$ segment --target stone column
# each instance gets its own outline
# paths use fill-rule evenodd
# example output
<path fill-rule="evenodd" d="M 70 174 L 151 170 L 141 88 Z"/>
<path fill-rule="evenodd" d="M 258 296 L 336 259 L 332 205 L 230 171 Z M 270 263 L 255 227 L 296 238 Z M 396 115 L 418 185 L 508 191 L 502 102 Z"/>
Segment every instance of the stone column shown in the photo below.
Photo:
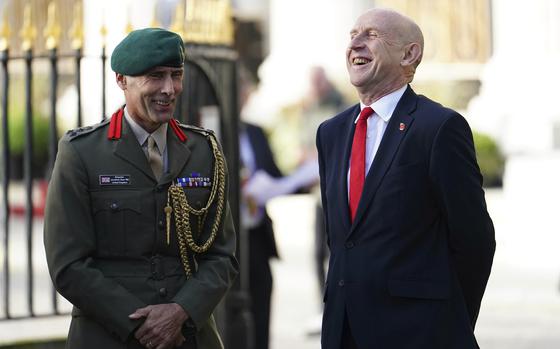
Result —
<path fill-rule="evenodd" d="M 468 109 L 468 117 L 473 127 L 494 136 L 508 155 L 519 154 L 547 153 L 555 149 L 560 149 L 560 109 L 558 105 L 560 72 L 557 65 L 560 60 L 560 2 L 553 0 L 535 0 L 530 2 L 521 0 L 493 0 L 493 55 L 483 71 L 479 95 L 472 100 Z"/>
<path fill-rule="evenodd" d="M 560 266 L 557 257 L 558 196 L 560 192 L 560 118 L 560 89 L 557 84 L 560 79 L 560 2 L 553 0 L 493 0 L 493 32 L 494 46 L 493 55 L 482 73 L 480 94 L 470 102 L 467 116 L 472 127 L 492 135 L 496 138 L 507 156 L 504 180 L 502 209 L 497 212 L 506 216 L 496 230 L 499 243 L 497 257 L 512 260 L 522 260 L 525 268 L 534 268 L 540 272 L 547 268 L 557 273 Z"/>

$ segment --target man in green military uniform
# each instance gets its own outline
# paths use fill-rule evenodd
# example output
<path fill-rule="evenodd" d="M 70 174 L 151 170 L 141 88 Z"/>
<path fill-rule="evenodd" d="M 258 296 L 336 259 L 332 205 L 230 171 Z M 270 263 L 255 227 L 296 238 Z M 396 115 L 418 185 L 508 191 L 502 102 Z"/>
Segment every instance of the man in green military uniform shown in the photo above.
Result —
<path fill-rule="evenodd" d="M 172 117 L 178 97 L 182 90 L 184 51 L 182 39 L 174 33 L 161 29 L 144 29 L 131 32 L 114 50 L 111 61 L 118 85 L 124 92 L 126 105 L 115 113 L 111 119 L 94 126 L 69 131 L 59 143 L 59 150 L 47 197 L 44 238 L 48 267 L 56 289 L 74 305 L 67 344 L 68 348 L 191 348 L 206 349 L 223 348 L 212 313 L 236 277 L 238 266 L 235 257 L 235 234 L 227 200 L 227 177 L 225 161 L 212 131 L 178 124 Z"/>

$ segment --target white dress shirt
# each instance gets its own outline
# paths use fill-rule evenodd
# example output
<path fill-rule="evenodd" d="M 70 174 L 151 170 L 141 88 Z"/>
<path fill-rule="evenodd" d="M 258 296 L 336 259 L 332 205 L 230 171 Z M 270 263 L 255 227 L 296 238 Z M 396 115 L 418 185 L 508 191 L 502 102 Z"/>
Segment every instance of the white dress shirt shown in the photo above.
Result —
<path fill-rule="evenodd" d="M 407 85 L 404 86 L 379 99 L 370 105 L 369 106 L 374 110 L 374 114 L 367 119 L 367 125 L 365 167 L 365 177 L 369 172 L 372 164 L 390 119 L 399 101 L 407 88 Z M 347 183 L 348 192 L 349 194 L 350 182 L 350 158 L 349 160 Z M 360 102 L 360 112 L 366 107 L 369 107 L 362 102 Z M 355 119 L 354 123 L 357 123 L 359 117 L 359 113 Z"/>

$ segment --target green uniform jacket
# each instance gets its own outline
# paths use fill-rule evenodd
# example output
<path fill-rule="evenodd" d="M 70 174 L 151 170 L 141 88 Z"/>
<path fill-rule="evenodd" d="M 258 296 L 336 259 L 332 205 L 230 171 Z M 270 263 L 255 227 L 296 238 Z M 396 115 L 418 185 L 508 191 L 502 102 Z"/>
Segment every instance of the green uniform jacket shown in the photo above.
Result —
<path fill-rule="evenodd" d="M 216 240 L 207 252 L 194 257 L 196 272 L 187 282 L 180 258 L 178 244 L 173 223 L 170 244 L 166 243 L 166 223 L 164 208 L 167 202 L 167 188 L 175 178 L 199 176 L 213 178 L 214 158 L 207 131 L 181 125 L 188 139 L 183 144 L 168 126 L 167 139 L 168 170 L 157 182 L 145 155 L 127 122 L 123 119 L 122 137 L 117 140 L 108 140 L 108 122 L 69 132 L 61 139 L 55 167 L 48 191 L 44 230 L 44 240 L 48 265 L 52 280 L 58 292 L 74 305 L 67 344 L 67 348 L 142 348 L 133 333 L 143 320 L 129 320 L 128 315 L 147 305 L 176 302 L 191 316 L 192 322 L 187 321 L 183 333 L 188 336 L 194 333 L 198 349 L 223 348 L 212 314 L 237 275 L 238 265 L 234 255 L 236 243 L 232 218 L 226 202 Z M 184 187 L 189 205 L 197 209 L 204 207 L 210 194 L 211 187 Z M 195 217 L 191 223 L 194 235 L 202 242 L 208 239 L 216 208 L 215 202 L 210 208 L 201 235 Z M 182 348 L 191 348 L 185 344 Z"/>

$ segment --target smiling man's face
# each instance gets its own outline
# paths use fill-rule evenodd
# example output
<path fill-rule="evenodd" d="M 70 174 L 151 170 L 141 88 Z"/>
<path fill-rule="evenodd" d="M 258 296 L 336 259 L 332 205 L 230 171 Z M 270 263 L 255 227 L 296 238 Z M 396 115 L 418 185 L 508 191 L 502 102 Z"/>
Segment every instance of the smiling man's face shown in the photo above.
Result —
<path fill-rule="evenodd" d="M 382 11 L 371 10 L 367 12 L 358 18 L 350 33 L 350 41 L 346 52 L 347 66 L 351 83 L 357 88 L 360 93 L 370 93 L 376 89 L 385 90 L 389 86 L 402 83 L 403 70 L 400 64 L 403 57 L 403 46 L 398 39 L 398 33 L 394 30 L 395 26 L 390 22 L 395 20 L 392 15 Z"/>
<path fill-rule="evenodd" d="M 177 99 L 182 91 L 183 68 L 158 66 L 139 76 L 124 76 L 117 73 L 117 84 L 124 90 L 128 112 L 133 119 L 147 131 L 151 133 L 163 123 L 167 122 L 172 118 L 176 105 Z"/>

